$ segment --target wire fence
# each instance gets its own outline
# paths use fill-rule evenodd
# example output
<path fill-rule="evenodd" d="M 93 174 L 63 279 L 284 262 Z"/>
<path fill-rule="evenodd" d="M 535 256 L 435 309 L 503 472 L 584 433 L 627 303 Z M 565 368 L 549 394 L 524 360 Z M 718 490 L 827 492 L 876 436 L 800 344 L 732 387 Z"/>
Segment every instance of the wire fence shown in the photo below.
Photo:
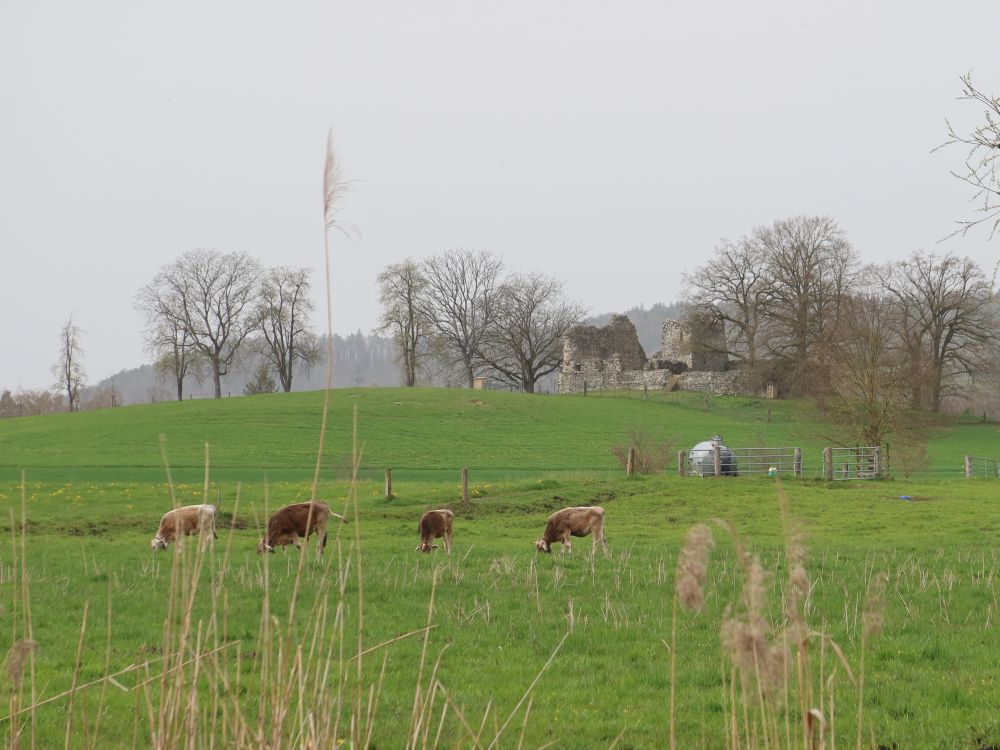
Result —
<path fill-rule="evenodd" d="M 787 474 L 800 477 L 806 474 L 802 448 L 796 447 L 730 448 L 716 444 L 712 449 L 697 449 L 690 452 L 680 451 L 678 455 L 678 467 L 681 475 L 698 476 L 742 476 Z M 885 475 L 882 448 L 878 446 L 858 446 L 846 448 L 827 447 L 823 449 L 821 471 L 813 473 L 829 481 L 862 480 L 876 479 Z"/>

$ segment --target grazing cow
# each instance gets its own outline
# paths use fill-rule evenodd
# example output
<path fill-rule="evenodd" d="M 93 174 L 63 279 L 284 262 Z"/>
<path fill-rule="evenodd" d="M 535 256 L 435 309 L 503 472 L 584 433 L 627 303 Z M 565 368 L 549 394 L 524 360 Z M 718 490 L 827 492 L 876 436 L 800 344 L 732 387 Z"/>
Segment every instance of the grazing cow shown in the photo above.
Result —
<path fill-rule="evenodd" d="M 315 532 L 319 539 L 317 558 L 322 554 L 327 538 L 327 521 L 331 515 L 344 520 L 339 514 L 332 513 L 326 503 L 319 501 L 309 501 L 285 506 L 274 512 L 270 518 L 264 538 L 257 545 L 257 553 L 273 552 L 277 546 L 292 544 L 299 548 L 299 537 L 306 539 Z"/>
<path fill-rule="evenodd" d="M 442 537 L 446 553 L 450 555 L 452 543 L 454 513 L 446 508 L 424 512 L 419 521 L 418 530 L 421 542 L 415 550 L 429 553 L 433 548 L 437 548 L 438 545 L 432 543 L 434 539 Z"/>
<path fill-rule="evenodd" d="M 602 544 L 606 554 L 607 545 L 604 535 L 604 508 L 597 506 L 590 507 L 567 507 L 552 514 L 549 518 L 542 538 L 536 541 L 536 550 L 551 553 L 551 545 L 555 542 L 561 542 L 563 553 L 571 553 L 571 536 L 584 537 L 593 534 L 592 552 L 596 552 L 597 544 Z"/>
<path fill-rule="evenodd" d="M 176 540 L 181 536 L 210 531 L 214 540 L 218 537 L 215 532 L 216 506 L 207 504 L 200 504 L 177 508 L 167 512 L 161 519 L 157 533 L 151 540 L 151 549 L 156 550 L 166 549 L 169 543 Z"/>

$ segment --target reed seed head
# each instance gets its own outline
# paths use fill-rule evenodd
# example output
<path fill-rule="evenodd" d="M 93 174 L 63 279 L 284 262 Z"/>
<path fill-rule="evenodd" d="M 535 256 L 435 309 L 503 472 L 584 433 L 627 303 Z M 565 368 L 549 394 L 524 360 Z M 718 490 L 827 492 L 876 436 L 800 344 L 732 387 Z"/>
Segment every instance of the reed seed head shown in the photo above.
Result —
<path fill-rule="evenodd" d="M 677 570 L 675 581 L 675 593 L 680 604 L 686 611 L 700 611 L 704 603 L 704 585 L 706 581 L 709 554 L 714 546 L 714 538 L 710 528 L 702 523 L 693 527 L 686 533 L 684 545 L 678 557 Z"/>

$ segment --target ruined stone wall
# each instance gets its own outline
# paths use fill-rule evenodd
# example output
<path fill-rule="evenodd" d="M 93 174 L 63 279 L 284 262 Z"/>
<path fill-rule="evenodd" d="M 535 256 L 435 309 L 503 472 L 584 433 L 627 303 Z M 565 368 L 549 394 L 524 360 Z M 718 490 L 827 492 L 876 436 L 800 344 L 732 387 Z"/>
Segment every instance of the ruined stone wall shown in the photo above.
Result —
<path fill-rule="evenodd" d="M 725 353 L 706 352 L 690 342 L 691 331 L 677 321 L 665 320 L 662 337 L 663 349 L 648 361 L 638 339 L 635 327 L 625 316 L 615 315 L 606 327 L 577 326 L 564 338 L 564 353 L 558 388 L 560 393 L 582 393 L 586 390 L 634 390 L 668 388 L 682 390 L 709 392 L 724 395 L 746 393 L 747 379 L 743 372 L 724 372 L 728 363 Z M 724 341 L 724 327 L 698 332 L 714 340 Z"/>
<path fill-rule="evenodd" d="M 585 393 L 585 386 L 587 391 L 615 390 L 641 390 L 645 387 L 651 389 L 663 388 L 673 376 L 668 370 L 629 370 L 625 371 L 599 370 L 595 368 L 584 367 L 579 370 L 563 370 L 559 376 L 559 393 Z"/>
<path fill-rule="evenodd" d="M 641 370 L 646 362 L 646 355 L 639 341 L 634 324 L 625 315 L 614 315 L 607 326 L 602 327 L 590 326 L 575 326 L 564 339 L 563 368 L 571 370 L 590 362 L 597 361 L 610 363 L 613 358 L 617 358 L 618 362 L 617 367 L 621 370 Z"/>
<path fill-rule="evenodd" d="M 713 393 L 717 395 L 740 395 L 748 392 L 748 382 L 747 373 L 740 371 L 714 372 L 709 371 L 690 371 L 681 377 L 676 387 L 677 390 Z"/>
<path fill-rule="evenodd" d="M 670 362 L 682 362 L 691 370 L 724 372 L 728 366 L 728 358 L 726 352 L 725 330 L 723 325 L 702 323 L 696 335 L 689 326 L 668 318 L 663 324 L 661 350 L 654 355 L 652 359 Z"/>

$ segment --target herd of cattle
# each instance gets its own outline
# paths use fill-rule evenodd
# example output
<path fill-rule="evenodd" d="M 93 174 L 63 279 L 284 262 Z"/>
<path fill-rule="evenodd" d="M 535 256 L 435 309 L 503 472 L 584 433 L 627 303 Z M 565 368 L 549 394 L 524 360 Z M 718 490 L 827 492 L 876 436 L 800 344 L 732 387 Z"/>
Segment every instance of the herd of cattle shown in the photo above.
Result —
<path fill-rule="evenodd" d="M 274 552 L 276 547 L 291 544 L 299 548 L 299 540 L 316 534 L 319 540 L 317 556 L 322 554 L 327 538 L 327 523 L 331 515 L 346 523 L 344 517 L 332 512 L 326 503 L 318 500 L 288 505 L 277 510 L 270 517 L 265 534 L 257 546 L 257 553 Z M 593 536 L 592 552 L 601 544 L 607 552 L 607 545 L 604 535 L 604 508 L 597 506 L 566 507 L 554 513 L 549 517 L 542 537 L 535 542 L 536 550 L 551 554 L 551 544 L 561 542 L 563 553 L 571 553 L 571 537 Z M 166 549 L 168 544 L 181 536 L 211 533 L 213 539 L 217 538 L 215 531 L 216 505 L 201 504 L 177 508 L 167 512 L 162 518 L 155 536 L 151 540 L 152 550 Z M 418 529 L 420 541 L 416 551 L 429 552 L 438 547 L 433 541 L 441 537 L 446 553 L 450 554 L 453 535 L 454 513 L 447 509 L 426 511 L 419 520 Z"/>

